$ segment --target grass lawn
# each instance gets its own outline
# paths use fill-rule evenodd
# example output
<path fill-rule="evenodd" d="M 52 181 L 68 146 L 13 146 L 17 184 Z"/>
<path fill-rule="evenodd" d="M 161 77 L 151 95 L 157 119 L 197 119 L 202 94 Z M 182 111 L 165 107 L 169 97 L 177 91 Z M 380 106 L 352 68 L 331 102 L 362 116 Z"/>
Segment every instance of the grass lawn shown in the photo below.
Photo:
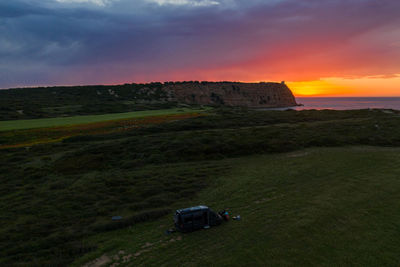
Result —
<path fill-rule="evenodd" d="M 68 117 L 49 118 L 43 119 L 20 120 L 4 121 L 0 121 L 0 131 L 6 131 L 27 129 L 38 128 L 42 128 L 73 125 L 92 123 L 115 120 L 153 116 L 168 115 L 198 112 L 204 111 L 206 109 L 173 108 L 175 109 L 151 110 L 143 111 L 139 111 L 124 113 L 115 113 L 99 115 L 78 116 Z"/>
<path fill-rule="evenodd" d="M 0 266 L 78 266 L 100 258 L 109 265 L 116 263 L 129 266 L 176 265 L 196 266 L 201 265 L 316 265 L 397 266 L 399 262 L 400 218 L 400 136 L 399 114 L 383 112 L 379 110 L 331 111 L 260 111 L 215 108 L 210 112 L 195 112 L 124 119 L 57 127 L 6 131 L 0 132 L 0 217 Z M 230 208 L 232 215 L 241 214 L 242 221 L 232 221 L 219 227 L 184 235 L 177 233 L 167 236 L 163 232 L 171 226 L 173 210 L 200 204 L 207 205 L 216 210 Z M 124 219 L 116 224 L 110 217 L 119 215 Z"/>
<path fill-rule="evenodd" d="M 398 148 L 348 147 L 344 148 L 314 148 L 281 154 L 258 155 L 214 161 L 229 167 L 228 172 L 218 177 L 208 189 L 203 190 L 196 198 L 175 204 L 174 208 L 181 208 L 193 205 L 203 204 L 215 209 L 229 208 L 232 215 L 241 214 L 242 221 L 231 221 L 218 227 L 187 234 L 175 233 L 171 235 L 165 235 L 164 230 L 172 226 L 172 214 L 153 222 L 138 224 L 128 228 L 100 234 L 85 242 L 98 244 L 98 249 L 77 260 L 74 264 L 76 266 L 100 257 L 110 264 L 117 262 L 124 266 L 196 266 L 203 265 L 226 266 L 279 266 L 283 265 L 310 266 L 398 266 L 400 258 L 400 156 Z"/>

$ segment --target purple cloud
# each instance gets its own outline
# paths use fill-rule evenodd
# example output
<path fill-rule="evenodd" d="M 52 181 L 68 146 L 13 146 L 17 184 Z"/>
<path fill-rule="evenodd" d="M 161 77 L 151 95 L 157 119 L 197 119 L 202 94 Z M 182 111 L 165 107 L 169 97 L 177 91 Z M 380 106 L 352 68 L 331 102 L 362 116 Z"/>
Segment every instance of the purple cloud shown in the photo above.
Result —
<path fill-rule="evenodd" d="M 16 0 L 11 3 L 0 3 L 0 88 L 30 85 L 117 83 L 180 79 L 185 80 L 245 80 L 280 79 L 293 80 L 316 79 L 323 77 L 358 77 L 376 75 L 392 75 L 400 72 L 400 17 L 400 2 L 395 0 L 317 0 L 245 1 L 226 0 L 204 1 L 187 0 L 171 1 L 141 0 L 137 1 L 119 0 L 111 1 L 89 0 L 66 0 L 60 1 Z"/>

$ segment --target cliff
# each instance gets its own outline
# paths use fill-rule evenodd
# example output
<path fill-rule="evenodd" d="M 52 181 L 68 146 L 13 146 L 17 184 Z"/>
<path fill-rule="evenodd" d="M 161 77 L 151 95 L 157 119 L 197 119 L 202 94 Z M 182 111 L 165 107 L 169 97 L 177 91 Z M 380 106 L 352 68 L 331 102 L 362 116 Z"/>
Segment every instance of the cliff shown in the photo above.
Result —
<path fill-rule="evenodd" d="M 290 90 L 284 82 L 280 83 L 249 83 L 227 82 L 194 82 L 192 83 L 164 83 L 163 90 L 168 91 L 169 100 L 190 104 L 213 105 L 242 106 L 256 108 L 289 107 L 297 105 L 295 98 Z"/>

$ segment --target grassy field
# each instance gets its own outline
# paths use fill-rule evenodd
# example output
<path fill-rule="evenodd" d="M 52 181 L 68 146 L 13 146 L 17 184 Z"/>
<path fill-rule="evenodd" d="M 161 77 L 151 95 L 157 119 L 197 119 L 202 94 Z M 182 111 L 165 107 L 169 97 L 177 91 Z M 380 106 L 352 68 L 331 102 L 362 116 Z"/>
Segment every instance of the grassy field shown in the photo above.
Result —
<path fill-rule="evenodd" d="M 4 121 L 0 121 L 0 131 L 6 131 L 27 129 L 38 128 L 44 128 L 74 125 L 92 123 L 116 120 L 154 116 L 169 115 L 200 112 L 205 110 L 199 109 L 176 108 L 172 109 L 155 110 L 139 111 L 123 113 L 116 113 L 100 115 L 75 116 L 71 117 L 66 117 L 52 118 L 42 119 L 20 120 Z"/>
<path fill-rule="evenodd" d="M 197 266 L 202 265 L 225 266 L 374 266 L 397 266 L 399 262 L 400 248 L 398 244 L 400 237 L 400 150 L 388 148 L 351 147 L 347 148 L 325 148 L 311 149 L 276 155 L 261 155 L 225 160 L 218 163 L 231 166 L 229 172 L 215 179 L 212 185 L 191 201 L 184 201 L 174 204 L 174 208 L 180 208 L 192 205 L 205 204 L 216 209 L 229 208 L 232 215 L 241 214 L 242 221 L 231 221 L 218 227 L 189 234 L 176 233 L 166 236 L 163 231 L 172 225 L 172 213 L 157 221 L 101 235 L 87 241 L 101 244 L 98 250 L 75 262 L 75 266 L 103 255 L 103 260 L 109 260 L 109 264 L 118 262 L 123 266 Z"/>
<path fill-rule="evenodd" d="M 241 109 L 220 109 L 216 108 L 201 116 L 195 113 L 155 116 L 102 123 L 80 125 L 77 129 L 64 126 L 60 132 L 74 134 L 50 143 L 34 144 L 24 147 L 12 147 L 13 142 L 43 138 L 48 131 L 51 139 L 56 136 L 46 128 L 6 131 L 0 133 L 0 210 L 0 266 L 69 266 L 89 262 L 104 255 L 119 263 L 125 260 L 125 264 L 146 266 L 161 263 L 194 265 L 205 264 L 228 265 L 396 265 L 399 236 L 399 160 L 400 134 L 399 113 L 395 111 L 367 110 L 341 111 L 256 111 Z M 171 216 L 174 209 L 203 203 L 215 209 L 230 208 L 233 215 L 240 214 L 244 219 L 238 222 L 234 221 L 216 228 L 187 235 L 164 235 L 164 231 L 172 225 Z M 117 224 L 110 219 L 119 214 L 125 218 Z M 124 249 L 118 259 L 114 254 Z"/>
<path fill-rule="evenodd" d="M 22 147 L 29 147 L 40 144 L 60 142 L 68 138 L 76 137 L 75 138 L 92 136 L 131 131 L 133 129 L 137 129 L 154 125 L 182 120 L 207 115 L 204 113 L 190 112 L 192 113 L 185 113 L 166 115 L 137 117 L 126 119 L 122 119 L 92 123 L 80 124 L 68 126 L 45 128 L 39 128 L 19 130 L 7 131 L 0 132 L 0 149 L 4 149 Z"/>

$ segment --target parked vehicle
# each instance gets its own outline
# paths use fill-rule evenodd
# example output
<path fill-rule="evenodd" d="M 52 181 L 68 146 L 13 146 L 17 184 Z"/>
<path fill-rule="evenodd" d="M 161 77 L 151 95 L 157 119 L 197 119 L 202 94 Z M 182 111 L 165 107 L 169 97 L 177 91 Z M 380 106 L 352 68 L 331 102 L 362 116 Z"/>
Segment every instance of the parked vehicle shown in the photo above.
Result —
<path fill-rule="evenodd" d="M 206 206 L 198 206 L 182 209 L 176 210 L 175 214 L 174 219 L 175 226 L 178 231 L 185 232 L 191 232 L 197 230 L 214 226 L 220 225 L 222 221 L 222 217 L 218 214 Z"/>

